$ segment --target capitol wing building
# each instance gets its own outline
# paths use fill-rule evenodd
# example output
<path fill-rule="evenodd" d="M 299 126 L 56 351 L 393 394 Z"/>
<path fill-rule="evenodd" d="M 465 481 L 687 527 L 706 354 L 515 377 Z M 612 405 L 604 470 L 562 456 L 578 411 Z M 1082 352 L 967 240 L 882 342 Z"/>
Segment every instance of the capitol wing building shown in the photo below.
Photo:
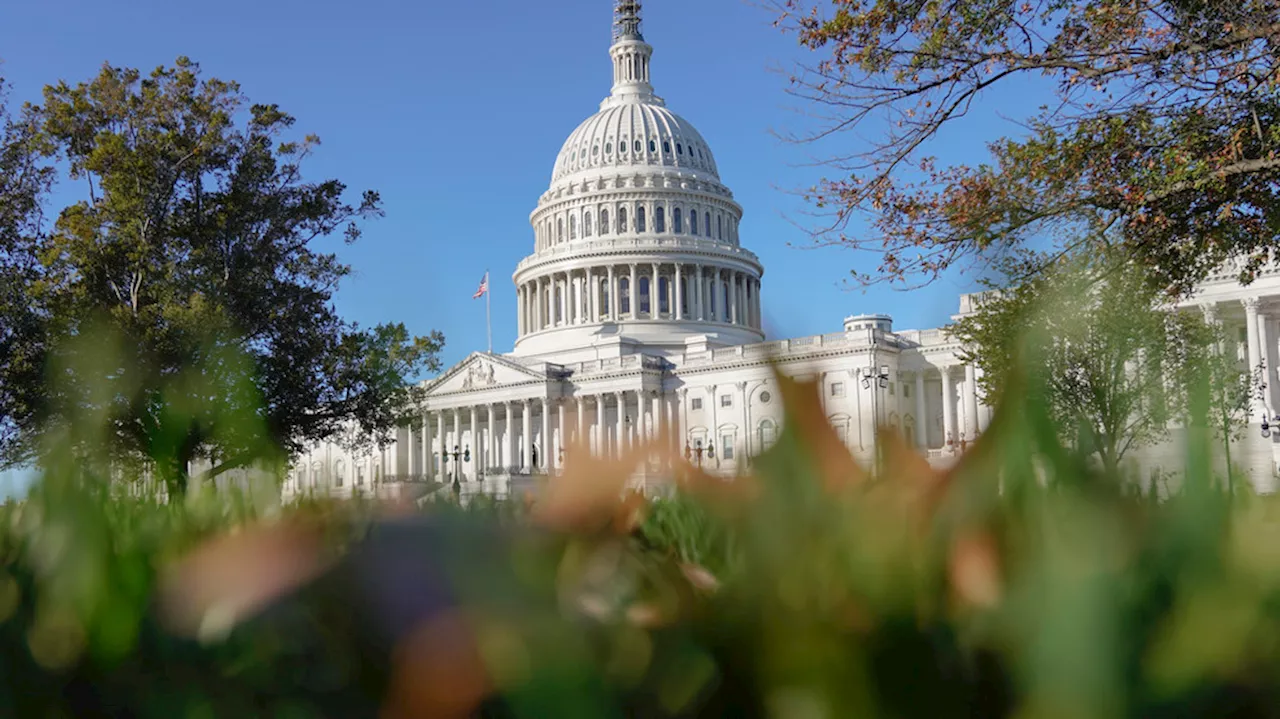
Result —
<path fill-rule="evenodd" d="M 392 446 L 359 457 L 328 443 L 297 458 L 285 485 L 286 495 L 316 491 L 341 495 L 380 492 L 396 486 L 458 480 L 469 492 L 504 494 L 523 478 L 558 471 L 566 446 L 588 446 L 595 455 L 613 456 L 662 432 L 672 437 L 678 451 L 713 473 L 733 476 L 776 440 L 783 417 L 773 367 L 789 376 L 818 383 L 827 418 L 856 458 L 871 459 L 876 426 L 892 428 L 936 463 L 948 463 L 986 428 L 993 414 L 976 389 L 978 372 L 960 359 L 960 348 L 942 329 L 896 330 L 887 314 L 850 316 L 826 335 L 768 341 L 762 328 L 763 266 L 739 235 L 743 211 L 721 178 L 709 143 L 654 92 L 650 71 L 653 49 L 641 32 L 639 2 L 620 1 L 612 46 L 613 87 L 598 111 L 571 133 L 557 156 L 550 186 L 531 215 L 535 248 L 514 270 L 519 336 L 510 354 L 477 352 L 429 383 L 420 421 L 399 430 Z M 1267 289 L 1280 301 L 1280 277 L 1268 276 L 1246 289 L 1226 274 L 1208 283 L 1188 306 L 1239 328 L 1241 366 L 1275 365 L 1278 334 Z M 1251 428 L 1237 457 L 1260 489 L 1269 489 L 1278 446 Z M 1253 415 L 1255 424 L 1275 414 L 1276 378 L 1271 371 L 1268 390 Z M 661 481 L 661 472 L 641 467 L 635 481 L 641 486 Z M 1172 445 L 1144 453 L 1149 461 L 1171 454 Z M 977 296 L 961 296 L 959 314 L 970 312 Z"/>

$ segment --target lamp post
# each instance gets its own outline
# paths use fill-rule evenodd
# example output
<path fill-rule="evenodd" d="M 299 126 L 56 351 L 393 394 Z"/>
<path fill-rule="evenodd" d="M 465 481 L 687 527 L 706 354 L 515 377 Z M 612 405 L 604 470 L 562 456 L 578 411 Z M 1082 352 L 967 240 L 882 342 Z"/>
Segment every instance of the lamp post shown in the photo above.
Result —
<path fill-rule="evenodd" d="M 444 452 L 444 459 L 446 462 L 450 454 L 453 458 L 454 464 L 453 480 L 452 487 L 455 494 L 460 493 L 461 489 L 460 479 L 462 462 L 469 462 L 471 458 L 469 446 L 464 449 L 460 449 L 459 445 L 455 445 L 452 452 Z"/>
<path fill-rule="evenodd" d="M 704 453 L 708 459 L 714 459 L 715 455 L 714 446 L 710 441 L 705 449 L 702 444 L 702 440 L 695 440 L 693 448 L 686 442 L 685 453 L 685 457 L 687 461 L 692 457 L 696 457 L 696 464 L 701 470 Z"/>

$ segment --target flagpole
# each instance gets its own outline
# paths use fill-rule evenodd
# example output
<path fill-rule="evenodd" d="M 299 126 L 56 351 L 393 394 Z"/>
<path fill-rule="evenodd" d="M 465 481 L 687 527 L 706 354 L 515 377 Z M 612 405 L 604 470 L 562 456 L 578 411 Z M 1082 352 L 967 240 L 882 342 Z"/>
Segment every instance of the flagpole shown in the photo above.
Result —
<path fill-rule="evenodd" d="M 492 338 L 491 315 L 491 300 L 490 302 L 492 287 L 488 269 L 486 269 L 485 281 L 487 290 L 485 294 L 486 300 L 486 318 L 488 345 L 488 353 L 492 355 Z"/>

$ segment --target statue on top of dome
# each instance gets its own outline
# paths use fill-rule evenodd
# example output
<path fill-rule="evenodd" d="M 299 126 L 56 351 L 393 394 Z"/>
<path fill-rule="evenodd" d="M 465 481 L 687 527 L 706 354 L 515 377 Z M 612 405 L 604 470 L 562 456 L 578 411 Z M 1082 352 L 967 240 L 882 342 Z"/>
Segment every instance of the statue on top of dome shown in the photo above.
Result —
<path fill-rule="evenodd" d="M 641 4 L 639 0 L 618 0 L 615 10 L 615 40 L 627 38 L 640 40 L 644 39 L 641 33 Z"/>

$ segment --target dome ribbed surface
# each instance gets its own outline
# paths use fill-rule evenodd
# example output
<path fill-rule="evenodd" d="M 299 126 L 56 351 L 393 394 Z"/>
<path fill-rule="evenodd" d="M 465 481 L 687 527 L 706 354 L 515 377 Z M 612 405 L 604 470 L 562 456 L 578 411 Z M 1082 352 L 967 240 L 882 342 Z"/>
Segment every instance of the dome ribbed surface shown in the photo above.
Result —
<path fill-rule="evenodd" d="M 719 179 L 713 155 L 704 139 L 690 123 L 661 105 L 632 102 L 605 108 L 582 123 L 565 142 L 556 161 L 552 182 L 582 172 L 636 169 L 646 167 L 684 168 Z"/>

